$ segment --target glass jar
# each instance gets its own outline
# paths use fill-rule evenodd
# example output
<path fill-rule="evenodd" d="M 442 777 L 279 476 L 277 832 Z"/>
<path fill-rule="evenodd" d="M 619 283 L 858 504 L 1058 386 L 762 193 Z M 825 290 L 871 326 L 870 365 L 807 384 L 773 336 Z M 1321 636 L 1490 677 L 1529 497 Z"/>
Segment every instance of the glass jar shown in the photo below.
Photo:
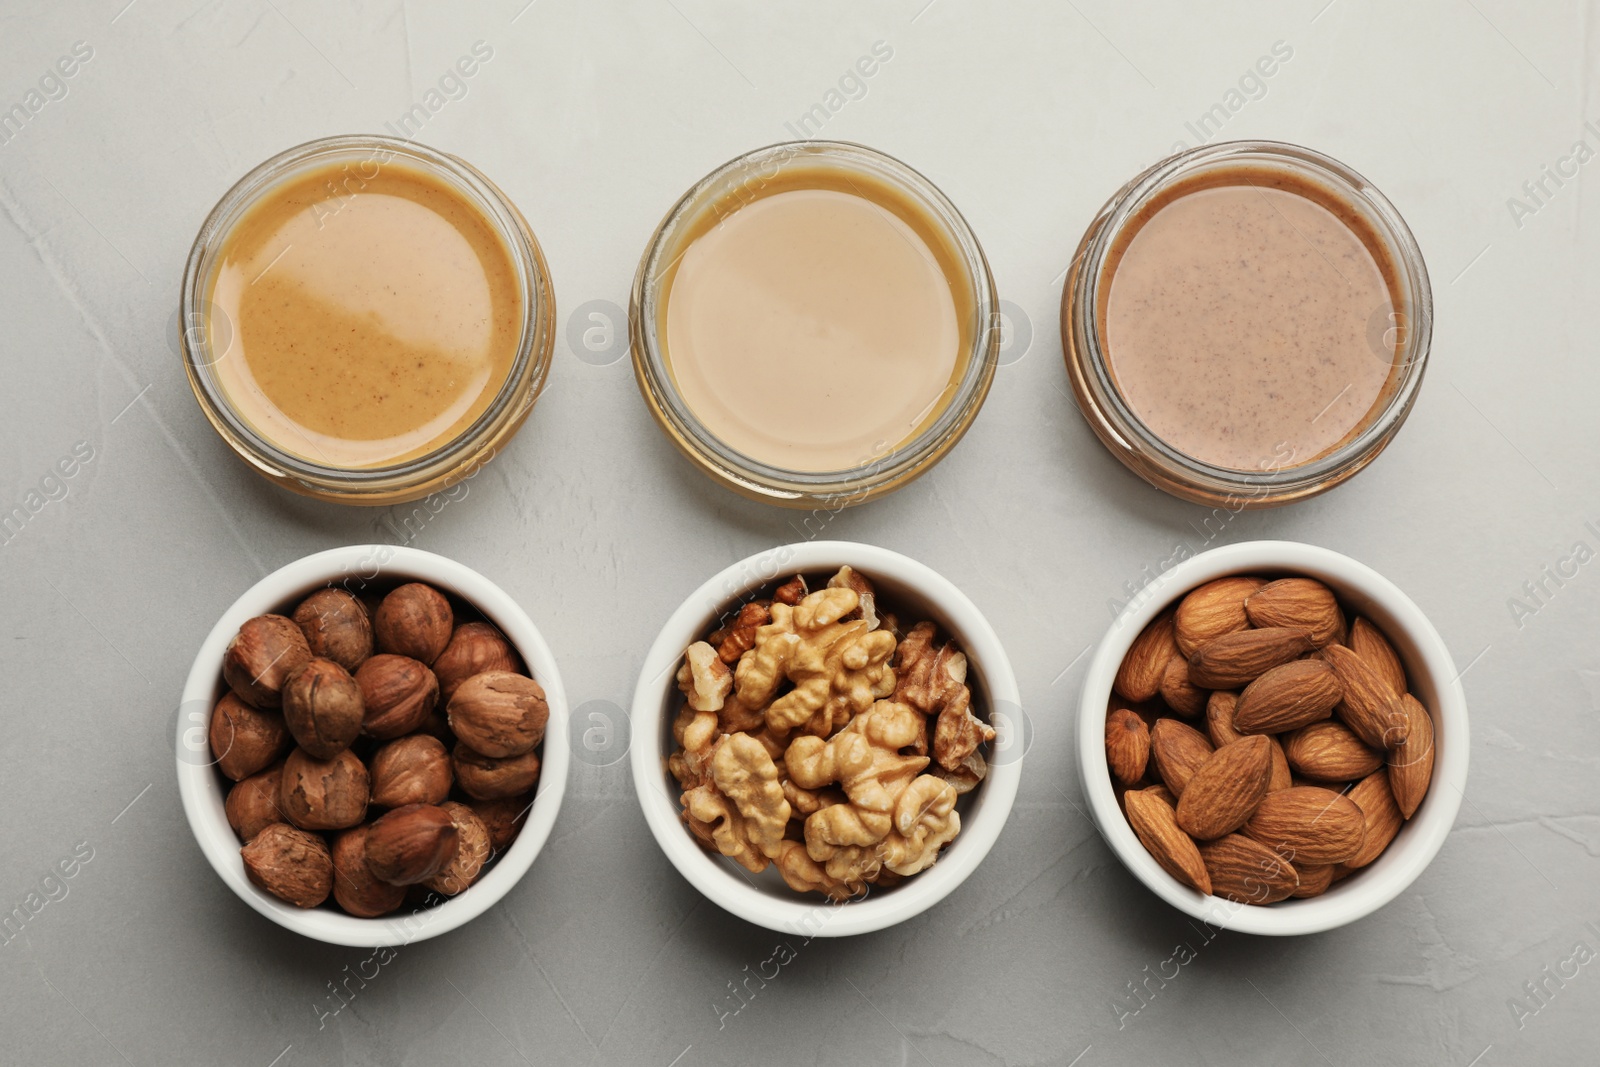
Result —
<path fill-rule="evenodd" d="M 1077 250 L 1063 290 L 1061 329 L 1067 369 L 1080 409 L 1099 439 L 1119 460 L 1154 486 L 1188 501 L 1234 510 L 1273 507 L 1320 494 L 1352 477 L 1379 454 L 1399 430 L 1411 410 L 1424 373 L 1431 339 L 1432 297 L 1426 266 L 1413 236 L 1394 206 L 1361 175 L 1328 156 L 1295 145 L 1263 141 L 1236 141 L 1188 149 L 1156 163 L 1120 189 L 1096 215 Z M 1367 340 L 1391 365 L 1374 404 L 1336 444 L 1302 462 L 1253 470 L 1214 465 L 1186 454 L 1158 436 L 1137 414 L 1118 383 L 1107 341 L 1107 300 L 1121 251 L 1168 197 L 1182 197 L 1181 189 L 1204 187 L 1207 180 L 1237 170 L 1310 188 L 1332 205 L 1380 265 L 1386 263 L 1390 302 L 1367 323 Z"/>
<path fill-rule="evenodd" d="M 926 472 L 956 444 L 976 417 L 993 379 L 1001 335 L 996 289 L 981 247 L 957 209 L 930 181 L 903 163 L 875 150 L 845 142 L 805 141 L 771 145 L 732 159 L 695 184 L 669 211 L 647 245 L 636 275 L 630 303 L 630 342 L 636 378 L 649 410 L 670 439 L 697 467 L 718 482 L 750 498 L 790 507 L 837 511 L 891 492 Z M 811 173 L 828 185 L 838 183 L 873 201 L 863 188 L 891 189 L 895 203 L 873 200 L 949 252 L 946 279 L 956 299 L 959 340 L 955 372 L 928 416 L 904 441 L 879 441 L 856 465 L 840 470 L 813 472 L 780 468 L 740 452 L 717 437 L 687 403 L 674 378 L 666 340 L 666 307 L 677 264 L 690 246 L 721 219 L 772 192 L 805 187 Z M 903 217 L 909 207 L 916 219 Z"/>
<path fill-rule="evenodd" d="M 249 466 L 276 484 L 305 495 L 340 503 L 384 505 L 422 498 L 471 476 L 497 453 L 527 418 L 548 375 L 554 344 L 554 300 L 547 266 L 535 236 L 517 208 L 491 181 L 463 160 L 413 142 L 385 136 L 355 135 L 315 140 L 278 154 L 251 170 L 223 196 L 202 225 L 186 263 L 181 296 L 181 345 L 190 384 L 210 424 Z M 230 396 L 217 366 L 236 339 L 235 326 L 211 299 L 225 245 L 236 224 L 272 190 L 318 169 L 342 164 L 365 169 L 394 164 L 436 181 L 477 210 L 508 252 L 521 302 L 522 323 L 516 349 L 500 387 L 479 415 L 452 437 L 423 454 L 398 462 L 373 466 L 342 466 L 314 461 L 281 446 L 248 419 Z"/>

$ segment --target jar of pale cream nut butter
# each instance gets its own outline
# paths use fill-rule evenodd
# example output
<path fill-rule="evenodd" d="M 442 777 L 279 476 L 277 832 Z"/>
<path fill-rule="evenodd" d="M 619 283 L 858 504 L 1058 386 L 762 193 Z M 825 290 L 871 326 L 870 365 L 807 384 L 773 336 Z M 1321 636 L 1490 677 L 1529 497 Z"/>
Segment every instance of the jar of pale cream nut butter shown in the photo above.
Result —
<path fill-rule="evenodd" d="M 957 210 L 926 178 L 888 155 L 848 143 L 813 141 L 771 145 L 731 160 L 694 185 L 669 212 L 645 249 L 632 292 L 630 328 L 635 375 L 649 408 L 670 439 L 706 474 L 746 496 L 787 506 L 836 510 L 877 497 L 909 482 L 936 464 L 971 426 L 992 382 L 999 339 L 996 289 L 979 243 Z"/>
<path fill-rule="evenodd" d="M 1150 483 L 1184 499 L 1234 510 L 1275 506 L 1322 493 L 1358 473 L 1384 449 L 1406 419 L 1421 383 L 1431 339 L 1432 303 L 1427 271 L 1416 242 L 1395 207 L 1361 175 L 1325 155 L 1288 144 L 1242 141 L 1199 147 L 1162 160 L 1124 186 L 1102 209 L 1083 238 L 1064 287 L 1061 326 L 1067 366 L 1079 406 L 1094 432 L 1116 457 Z"/>

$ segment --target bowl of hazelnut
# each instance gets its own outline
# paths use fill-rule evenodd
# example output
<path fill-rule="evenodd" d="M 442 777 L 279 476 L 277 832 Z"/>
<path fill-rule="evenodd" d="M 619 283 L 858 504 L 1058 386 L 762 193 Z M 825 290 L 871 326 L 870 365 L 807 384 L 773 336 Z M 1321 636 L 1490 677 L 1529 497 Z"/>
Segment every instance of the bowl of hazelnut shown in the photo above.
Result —
<path fill-rule="evenodd" d="M 1017 680 L 994 630 L 971 600 L 933 569 L 891 550 L 848 542 L 809 542 L 778 547 L 734 564 L 708 580 L 674 612 L 647 654 L 633 701 L 631 766 L 641 807 L 658 844 L 681 875 L 720 907 L 759 926 L 806 937 L 851 935 L 878 930 L 918 915 L 952 893 L 988 854 L 1007 820 L 1018 786 L 1025 745 Z"/>
<path fill-rule="evenodd" d="M 1462 800 L 1469 755 L 1467 711 L 1459 673 L 1438 631 L 1407 594 L 1373 569 L 1339 552 L 1296 542 L 1260 541 L 1219 547 L 1175 564 L 1137 594 L 1114 621 L 1087 666 L 1078 715 L 1078 765 L 1092 815 L 1103 836 L 1130 871 L 1164 901 L 1214 927 L 1268 936 L 1323 932 L 1370 915 L 1404 891 L 1420 876 L 1446 840 Z"/>
<path fill-rule="evenodd" d="M 177 772 L 186 815 L 203 852 L 220 877 L 252 908 L 286 928 L 328 943 L 361 947 L 396 945 L 436 936 L 467 922 L 499 901 L 533 864 L 557 817 L 568 773 L 567 704 L 552 653 L 529 617 L 507 594 L 477 572 L 441 556 L 402 546 L 362 545 L 324 551 L 295 561 L 257 582 L 224 613 L 200 648 L 185 686 L 177 727 Z"/>

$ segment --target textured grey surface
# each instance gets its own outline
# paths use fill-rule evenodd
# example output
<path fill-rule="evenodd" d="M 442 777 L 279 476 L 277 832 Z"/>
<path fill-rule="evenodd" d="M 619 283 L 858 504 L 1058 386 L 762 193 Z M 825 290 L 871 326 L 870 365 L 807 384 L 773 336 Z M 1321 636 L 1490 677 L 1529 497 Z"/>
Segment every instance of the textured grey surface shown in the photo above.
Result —
<path fill-rule="evenodd" d="M 1600 549 L 1593 179 L 1587 169 L 1532 201 L 1522 189 L 1583 139 L 1600 149 L 1595 8 L 1492 0 L 1191 5 L 932 3 L 785 5 L 781 14 L 699 0 L 319 4 L 304 0 L 149 0 L 23 5 L 0 12 L 0 108 L 17 103 L 80 40 L 94 56 L 0 151 L 0 301 L 5 403 L 0 425 L 0 510 L 20 504 L 81 441 L 94 455 L 0 550 L 0 758 L 8 810 L 0 825 L 0 909 L 21 905 L 80 843 L 93 854 L 0 952 L 0 1061 L 23 1064 L 828 1063 L 1005 1064 L 1569 1064 L 1594 1062 L 1600 991 L 1600 869 L 1600 564 L 1566 562 L 1578 542 Z M 842 942 L 807 944 L 735 1015 L 729 987 L 772 957 L 779 937 L 730 919 L 677 877 L 647 834 L 624 764 L 577 767 L 555 834 L 528 877 L 495 909 L 457 933 L 402 949 L 336 1014 L 329 984 L 374 967 L 367 952 L 312 944 L 257 917 L 212 875 L 183 821 L 172 768 L 173 710 L 197 643 L 236 595 L 268 570 L 327 545 L 396 537 L 377 514 L 293 498 L 247 472 L 201 419 L 172 345 L 181 264 L 202 217 L 231 182 L 264 157 L 314 136 L 383 129 L 481 39 L 495 55 L 423 128 L 421 139 L 474 161 L 521 205 L 549 255 L 564 326 L 550 389 L 513 445 L 412 541 L 480 569 L 522 602 L 554 646 L 573 699 L 627 702 L 640 656 L 668 612 L 708 574 L 749 552 L 801 536 L 798 517 L 734 498 L 691 470 L 649 422 L 626 361 L 572 347 L 567 317 L 591 300 L 622 306 L 643 241 L 686 184 L 734 153 L 777 139 L 881 39 L 894 55 L 819 131 L 883 148 L 929 174 L 967 214 L 1032 339 L 1012 347 L 976 427 L 935 473 L 893 497 L 831 519 L 825 534 L 895 547 L 946 573 L 985 610 L 1009 648 L 1037 734 L 1011 823 L 983 867 L 944 904 L 897 929 Z M 1276 513 L 1239 515 L 1211 543 L 1284 536 L 1344 550 L 1394 578 L 1429 612 L 1464 669 L 1475 735 L 1471 781 L 1457 826 L 1425 876 L 1383 912 L 1346 929 L 1286 942 L 1223 934 L 1209 943 L 1123 871 L 1086 821 L 1070 750 L 1081 654 L 1105 629 L 1110 599 L 1181 544 L 1202 547 L 1201 513 L 1138 482 L 1098 446 L 1069 400 L 1055 322 L 1061 274 L 1092 211 L 1215 104 L 1238 104 L 1219 135 L 1292 139 L 1343 158 L 1384 188 L 1413 225 L 1433 273 L 1438 315 L 1431 370 L 1412 419 L 1386 456 L 1342 490 Z M 1187 941 L 1197 952 L 1141 1009 L 1130 992 Z M 1226 96 L 1278 40 L 1294 51 L 1273 77 Z"/>

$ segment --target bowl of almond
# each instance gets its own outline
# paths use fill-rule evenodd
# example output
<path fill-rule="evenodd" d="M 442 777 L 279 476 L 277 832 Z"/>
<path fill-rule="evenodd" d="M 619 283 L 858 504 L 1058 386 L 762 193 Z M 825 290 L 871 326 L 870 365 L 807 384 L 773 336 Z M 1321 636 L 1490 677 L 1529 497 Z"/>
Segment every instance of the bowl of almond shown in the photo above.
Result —
<path fill-rule="evenodd" d="M 646 656 L 633 702 L 631 766 L 642 811 L 663 853 L 689 882 L 725 910 L 769 929 L 809 936 L 842 936 L 878 930 L 918 914 L 948 896 L 975 869 L 1001 834 L 1017 790 L 1024 743 L 1017 682 L 997 636 L 977 607 L 952 583 L 921 563 L 886 549 L 846 542 L 812 542 L 778 547 L 734 564 L 704 583 L 669 619 Z"/>
<path fill-rule="evenodd" d="M 1468 723 L 1459 673 L 1439 633 L 1410 598 L 1375 570 L 1335 551 L 1295 542 L 1252 542 L 1215 549 L 1176 564 L 1139 592 L 1111 625 L 1087 669 L 1078 719 L 1079 769 L 1096 824 L 1126 866 L 1164 900 L 1211 925 L 1255 934 L 1290 935 L 1328 930 L 1371 914 L 1408 888 L 1440 849 L 1457 815 L 1468 766 Z"/>

